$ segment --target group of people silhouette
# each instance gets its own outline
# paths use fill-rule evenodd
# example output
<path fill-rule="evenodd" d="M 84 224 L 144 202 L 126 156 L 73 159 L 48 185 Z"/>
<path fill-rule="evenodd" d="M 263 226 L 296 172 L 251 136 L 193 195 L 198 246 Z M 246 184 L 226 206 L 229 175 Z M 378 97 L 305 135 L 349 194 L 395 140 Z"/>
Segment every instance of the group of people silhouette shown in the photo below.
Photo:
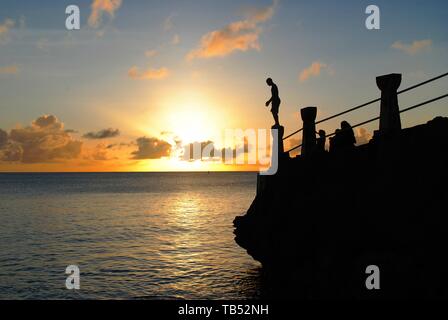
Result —
<path fill-rule="evenodd" d="M 329 141 L 329 152 L 332 153 L 344 151 L 348 151 L 352 150 L 355 146 L 356 142 L 356 138 L 353 129 L 350 124 L 346 121 L 342 121 L 340 129 L 336 129 L 334 136 L 331 137 Z M 271 98 L 266 102 L 265 106 L 267 107 L 271 104 L 271 112 L 273 116 L 275 122 L 275 126 L 280 126 L 279 119 L 279 109 L 281 102 L 279 95 L 278 87 L 273 81 L 271 77 L 266 80 L 267 85 L 271 87 Z M 320 130 L 317 133 L 319 137 L 317 138 L 315 151 L 319 153 L 327 152 L 325 148 L 326 142 L 326 133 L 324 130 Z"/>
<path fill-rule="evenodd" d="M 353 149 L 356 143 L 356 140 L 354 132 L 350 124 L 346 121 L 341 121 L 341 129 L 336 129 L 334 136 L 329 139 L 329 152 L 332 153 L 343 151 L 348 151 Z M 323 129 L 316 133 L 319 135 L 316 142 L 316 147 L 315 151 L 318 153 L 322 153 L 326 151 L 325 147 L 326 145 L 326 133 Z"/>
<path fill-rule="evenodd" d="M 331 153 L 335 152 L 344 151 L 348 151 L 352 150 L 355 146 L 356 142 L 356 138 L 353 129 L 350 124 L 346 121 L 341 121 L 341 129 L 336 129 L 334 136 L 330 138 L 330 145 L 329 150 Z"/>

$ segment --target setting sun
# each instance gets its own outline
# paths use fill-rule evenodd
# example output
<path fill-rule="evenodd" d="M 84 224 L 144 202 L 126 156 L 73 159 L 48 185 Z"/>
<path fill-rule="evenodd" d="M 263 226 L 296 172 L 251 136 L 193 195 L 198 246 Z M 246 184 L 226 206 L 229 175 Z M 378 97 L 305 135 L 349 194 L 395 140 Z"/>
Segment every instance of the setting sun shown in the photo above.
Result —
<path fill-rule="evenodd" d="M 167 130 L 184 143 L 188 143 L 204 141 L 220 138 L 223 128 L 219 127 L 223 124 L 223 112 L 218 111 L 215 105 L 211 100 L 197 92 L 191 92 L 189 93 L 180 95 L 169 98 L 164 102 L 165 110 L 170 110 L 165 115 L 165 121 Z"/>

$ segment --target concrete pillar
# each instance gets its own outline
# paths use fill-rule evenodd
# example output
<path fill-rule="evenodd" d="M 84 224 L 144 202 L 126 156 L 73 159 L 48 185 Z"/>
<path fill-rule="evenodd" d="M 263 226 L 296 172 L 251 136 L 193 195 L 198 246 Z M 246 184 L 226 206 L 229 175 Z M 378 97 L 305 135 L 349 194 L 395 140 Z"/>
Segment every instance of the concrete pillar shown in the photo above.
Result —
<path fill-rule="evenodd" d="M 380 123 L 379 130 L 380 135 L 392 134 L 397 132 L 401 130 L 401 122 L 399 110 L 398 99 L 397 91 L 401 83 L 402 75 L 400 74 L 390 74 L 382 76 L 376 78 L 376 82 L 378 87 L 381 91 Z"/>
<path fill-rule="evenodd" d="M 307 107 L 302 109 L 301 110 L 301 115 L 303 122 L 302 140 L 302 144 L 301 155 L 305 156 L 312 153 L 316 145 L 316 129 L 315 122 L 317 114 L 317 107 Z"/>
<path fill-rule="evenodd" d="M 283 126 L 279 126 L 275 125 L 271 127 L 271 133 L 272 137 L 275 137 L 274 133 L 273 135 L 273 130 L 278 130 L 277 133 L 277 141 L 274 141 L 274 143 L 277 143 L 278 149 L 278 154 L 281 155 L 284 153 L 284 145 L 283 141 L 284 133 L 284 128 Z"/>

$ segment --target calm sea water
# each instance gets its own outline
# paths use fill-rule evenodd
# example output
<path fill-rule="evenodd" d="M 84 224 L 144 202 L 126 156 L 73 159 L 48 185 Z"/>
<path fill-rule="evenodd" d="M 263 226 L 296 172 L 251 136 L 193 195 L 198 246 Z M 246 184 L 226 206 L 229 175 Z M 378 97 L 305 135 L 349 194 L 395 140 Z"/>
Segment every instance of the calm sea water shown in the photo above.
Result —
<path fill-rule="evenodd" d="M 259 264 L 250 258 L 245 251 L 235 244 L 232 223 L 234 216 L 244 214 L 256 194 L 256 175 L 249 173 L 148 173 L 85 174 L 0 174 L 0 299 L 169 299 L 173 298 L 190 299 L 233 299 L 256 298 L 259 293 Z M 65 267 L 73 264 L 79 266 L 81 273 L 81 291 L 70 291 L 65 288 Z"/>

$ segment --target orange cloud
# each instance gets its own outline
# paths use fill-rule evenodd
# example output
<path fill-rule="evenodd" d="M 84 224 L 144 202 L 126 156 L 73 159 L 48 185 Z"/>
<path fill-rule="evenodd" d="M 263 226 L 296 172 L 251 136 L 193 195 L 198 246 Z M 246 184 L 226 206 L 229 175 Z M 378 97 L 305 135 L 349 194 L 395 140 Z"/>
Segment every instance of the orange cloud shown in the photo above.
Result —
<path fill-rule="evenodd" d="M 19 70 L 18 66 L 14 65 L 10 66 L 0 67 L 0 74 L 13 75 L 19 73 Z"/>
<path fill-rule="evenodd" d="M 327 68 L 327 65 L 323 63 L 316 61 L 310 65 L 310 66 L 300 72 L 299 79 L 302 83 L 303 82 L 307 80 L 311 77 L 316 77 L 320 75 L 322 70 L 322 69 Z"/>
<path fill-rule="evenodd" d="M 169 76 L 170 72 L 167 68 L 163 67 L 159 69 L 149 69 L 145 71 L 140 71 L 137 66 L 134 66 L 129 69 L 128 74 L 129 77 L 134 80 L 160 80 L 165 78 Z"/>
<path fill-rule="evenodd" d="M 357 145 L 361 145 L 369 143 L 373 136 L 365 128 L 361 127 L 355 129 L 355 135 L 357 143 Z"/>
<path fill-rule="evenodd" d="M 260 24 L 271 19 L 275 12 L 278 0 L 275 0 L 271 6 L 260 8 L 254 8 L 246 10 L 246 19 L 234 22 L 219 30 L 212 31 L 202 36 L 199 46 L 188 53 L 186 58 L 190 61 L 196 58 L 203 58 L 224 57 L 236 51 L 246 51 L 250 49 L 260 50 L 259 36 L 262 31 Z"/>
<path fill-rule="evenodd" d="M 99 26 L 102 20 L 103 13 L 107 13 L 112 19 L 115 15 L 115 11 L 119 9 L 122 3 L 122 0 L 94 0 L 91 6 L 92 10 L 91 14 L 89 18 L 88 22 L 91 27 L 95 27 L 95 28 Z"/>
<path fill-rule="evenodd" d="M 403 51 L 408 54 L 410 55 L 414 55 L 425 49 L 431 48 L 432 44 L 432 40 L 428 39 L 426 40 L 418 40 L 414 41 L 410 44 L 406 44 L 401 42 L 402 41 L 396 41 L 396 42 L 392 44 L 392 48 Z"/>

